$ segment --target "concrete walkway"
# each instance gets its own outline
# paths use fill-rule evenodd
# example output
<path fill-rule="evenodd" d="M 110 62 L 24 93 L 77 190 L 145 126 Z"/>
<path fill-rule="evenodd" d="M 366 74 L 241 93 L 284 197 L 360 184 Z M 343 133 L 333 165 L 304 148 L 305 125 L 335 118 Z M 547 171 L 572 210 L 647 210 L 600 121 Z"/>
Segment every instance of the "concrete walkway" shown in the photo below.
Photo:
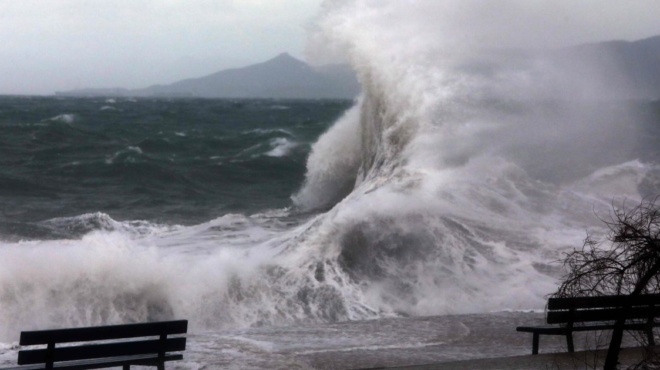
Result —
<path fill-rule="evenodd" d="M 541 369 L 555 370 L 574 369 L 595 369 L 602 368 L 607 351 L 605 350 L 600 350 L 596 351 L 583 351 L 572 353 L 555 353 L 536 355 L 527 355 L 485 359 L 481 359 L 447 362 L 443 363 L 381 368 L 379 369 L 402 370 L 473 370 L 477 369 L 500 370 L 518 370 Z M 629 348 L 623 349 L 620 353 L 619 360 L 622 369 L 635 364 L 644 358 L 645 352 L 643 348 Z"/>
<path fill-rule="evenodd" d="M 580 332 L 574 334 L 576 353 L 567 353 L 566 339 L 562 336 L 542 336 L 540 343 L 540 355 L 531 355 L 532 334 L 516 332 L 516 326 L 542 325 L 546 321 L 542 313 L 503 312 L 477 315 L 461 315 L 427 318 L 394 319 L 395 325 L 386 326 L 387 322 L 381 321 L 372 322 L 374 328 L 362 328 L 366 332 L 374 333 L 377 329 L 395 338 L 398 344 L 386 346 L 364 346 L 328 348 L 321 351 L 300 352 L 294 353 L 296 362 L 308 365 L 311 369 L 328 370 L 365 369 L 468 369 L 472 370 L 485 369 L 489 370 L 506 369 L 585 369 L 602 368 L 609 341 L 610 332 Z M 621 351 L 620 361 L 629 366 L 637 363 L 643 358 L 642 350 L 634 349 L 639 343 L 628 333 L 624 338 L 624 348 L 632 348 Z M 427 341 L 415 344 L 410 336 L 427 329 Z M 337 332 L 343 332 L 342 328 L 336 327 Z"/>

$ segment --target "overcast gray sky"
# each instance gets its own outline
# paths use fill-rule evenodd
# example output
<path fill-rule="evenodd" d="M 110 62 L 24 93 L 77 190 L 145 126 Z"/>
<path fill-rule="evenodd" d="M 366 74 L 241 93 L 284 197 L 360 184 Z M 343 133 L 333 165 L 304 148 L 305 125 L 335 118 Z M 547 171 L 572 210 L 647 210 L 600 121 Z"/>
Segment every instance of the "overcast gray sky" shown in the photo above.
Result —
<path fill-rule="evenodd" d="M 307 32 L 321 8 L 322 0 L 0 0 L 0 94 L 50 94 L 56 91 L 87 87 L 114 87 L 137 88 L 159 83 L 169 83 L 185 78 L 202 76 L 223 69 L 264 61 L 284 51 L 303 59 Z M 660 0 L 517 0 L 519 7 L 533 7 L 537 23 L 543 21 L 545 14 L 565 17 L 567 37 L 557 39 L 561 42 L 571 42 L 571 32 L 579 34 L 575 42 L 621 39 L 632 40 L 660 34 Z M 476 14 L 479 23 L 499 21 L 491 15 L 498 11 L 497 1 L 484 1 L 484 14 Z M 441 2 L 445 0 L 398 0 L 414 7 L 416 3 Z M 505 32 L 521 34 L 520 28 L 512 27 Z M 369 5 L 380 4 L 374 0 L 360 0 Z M 446 4 L 462 4 L 455 0 Z"/>
<path fill-rule="evenodd" d="M 306 30 L 319 9 L 321 0 L 0 0 L 0 94 L 50 94 L 57 90 L 90 87 L 117 87 L 136 88 L 158 83 L 169 83 L 184 78 L 200 76 L 223 69 L 263 61 L 285 51 L 302 59 L 305 45 Z"/>

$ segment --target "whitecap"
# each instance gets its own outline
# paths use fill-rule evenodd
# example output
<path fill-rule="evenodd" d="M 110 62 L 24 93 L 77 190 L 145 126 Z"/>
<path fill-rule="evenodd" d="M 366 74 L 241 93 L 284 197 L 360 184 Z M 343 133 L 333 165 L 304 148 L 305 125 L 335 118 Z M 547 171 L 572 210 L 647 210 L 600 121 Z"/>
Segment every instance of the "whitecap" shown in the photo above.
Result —
<path fill-rule="evenodd" d="M 253 129 L 245 131 L 244 130 L 241 134 L 245 135 L 256 134 L 260 135 L 279 134 L 283 134 L 292 137 L 296 136 L 290 131 L 282 128 L 269 129 L 257 128 L 258 129 Z"/>
<path fill-rule="evenodd" d="M 68 113 L 66 114 L 61 114 L 47 119 L 48 121 L 59 122 L 70 124 L 74 122 L 76 120 L 76 116 L 73 114 Z"/>
<path fill-rule="evenodd" d="M 291 141 L 286 138 L 274 138 L 270 142 L 272 149 L 264 155 L 274 157 L 283 157 L 289 155 L 293 149 L 297 147 L 298 143 Z"/>
<path fill-rule="evenodd" d="M 126 155 L 131 153 L 135 153 L 139 155 L 142 155 L 143 153 L 142 149 L 138 146 L 128 146 L 128 147 L 122 150 L 116 152 L 110 156 L 106 157 L 105 163 L 109 165 L 114 163 L 116 159 L 122 156 L 126 156 Z"/>

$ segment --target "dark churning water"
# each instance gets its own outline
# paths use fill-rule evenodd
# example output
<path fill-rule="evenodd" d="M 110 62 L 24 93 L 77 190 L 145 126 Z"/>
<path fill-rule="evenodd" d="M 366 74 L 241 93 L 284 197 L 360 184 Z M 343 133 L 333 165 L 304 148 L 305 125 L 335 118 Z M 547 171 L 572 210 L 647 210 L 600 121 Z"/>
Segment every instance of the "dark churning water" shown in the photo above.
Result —
<path fill-rule="evenodd" d="M 291 196 L 303 183 L 306 159 L 312 144 L 351 103 L 344 101 L 329 101 L 207 100 L 31 98 L 1 97 L 0 103 L 0 238 L 6 240 L 78 237 L 102 225 L 102 217 L 85 217 L 86 225 L 79 216 L 101 213 L 115 220 L 143 220 L 155 223 L 190 225 L 196 224 L 234 212 L 249 214 L 262 210 L 286 208 L 291 205 Z"/>

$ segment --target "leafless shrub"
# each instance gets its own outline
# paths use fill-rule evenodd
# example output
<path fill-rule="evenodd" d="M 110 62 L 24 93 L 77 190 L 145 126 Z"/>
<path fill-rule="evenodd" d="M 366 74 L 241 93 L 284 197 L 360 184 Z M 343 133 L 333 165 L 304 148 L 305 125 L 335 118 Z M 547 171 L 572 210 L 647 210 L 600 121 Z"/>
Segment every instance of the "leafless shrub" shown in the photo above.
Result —
<path fill-rule="evenodd" d="M 645 199 L 640 204 L 630 208 L 623 204 L 619 207 L 613 206 L 609 218 L 602 219 L 609 231 L 603 242 L 589 235 L 585 240 L 581 249 L 569 253 L 564 261 L 567 273 L 554 296 L 562 297 L 616 295 L 632 295 L 660 293 L 660 206 L 657 198 Z M 622 338 L 624 320 L 615 324 L 604 369 L 615 369 Z M 660 364 L 656 356 L 646 356 L 645 362 L 635 365 L 637 369 Z M 649 347 L 644 335 L 636 337 L 642 346 Z"/>

